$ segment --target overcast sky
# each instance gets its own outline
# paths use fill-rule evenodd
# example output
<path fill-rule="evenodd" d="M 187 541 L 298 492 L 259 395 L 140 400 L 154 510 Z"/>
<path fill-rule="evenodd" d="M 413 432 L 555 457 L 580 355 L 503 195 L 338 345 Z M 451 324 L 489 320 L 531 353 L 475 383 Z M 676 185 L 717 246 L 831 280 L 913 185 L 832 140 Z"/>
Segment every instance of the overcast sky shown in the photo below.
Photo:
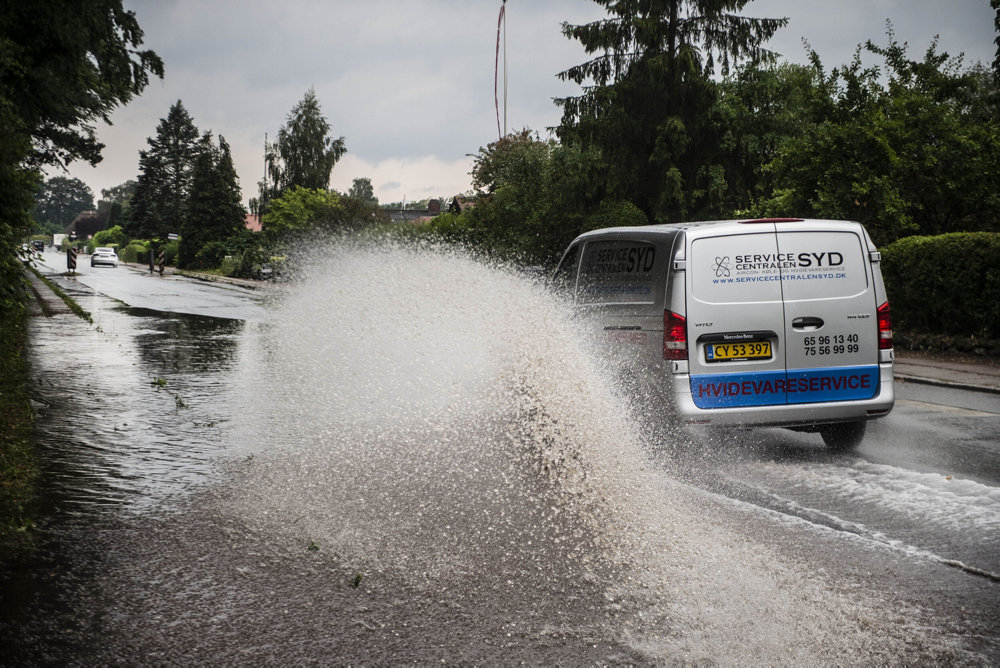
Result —
<path fill-rule="evenodd" d="M 494 70 L 499 0 L 141 0 L 125 0 L 145 32 L 144 47 L 154 50 L 165 62 L 164 80 L 154 80 L 140 97 L 112 115 L 113 125 L 98 124 L 104 159 L 96 168 L 75 162 L 69 173 L 89 184 L 94 194 L 138 176 L 138 154 L 174 102 L 181 100 L 200 130 L 224 136 L 231 147 L 245 202 L 256 193 L 262 174 L 264 133 L 272 140 L 294 106 L 312 86 L 335 136 L 344 136 L 347 152 L 332 171 L 331 187 L 346 193 L 355 177 L 368 177 L 381 203 L 453 195 L 470 189 L 471 154 L 497 138 L 497 114 L 494 104 Z M 920 59 L 937 34 L 940 49 L 954 55 L 964 52 L 966 62 L 991 64 L 995 53 L 992 11 L 987 0 L 757 0 L 747 4 L 744 15 L 791 19 L 768 45 L 789 61 L 804 62 L 803 38 L 818 52 L 827 69 L 849 62 L 857 45 L 868 39 L 884 44 L 886 20 L 891 20 L 898 40 L 909 42 L 911 58 Z M 508 0 L 506 10 L 507 94 L 506 127 L 510 132 L 527 127 L 540 132 L 559 123 L 560 112 L 551 99 L 579 93 L 577 86 L 559 81 L 555 74 L 586 59 L 579 43 L 561 36 L 560 23 L 583 23 L 603 17 L 602 7 L 588 0 Z M 504 114 L 501 83 L 501 126 Z"/>

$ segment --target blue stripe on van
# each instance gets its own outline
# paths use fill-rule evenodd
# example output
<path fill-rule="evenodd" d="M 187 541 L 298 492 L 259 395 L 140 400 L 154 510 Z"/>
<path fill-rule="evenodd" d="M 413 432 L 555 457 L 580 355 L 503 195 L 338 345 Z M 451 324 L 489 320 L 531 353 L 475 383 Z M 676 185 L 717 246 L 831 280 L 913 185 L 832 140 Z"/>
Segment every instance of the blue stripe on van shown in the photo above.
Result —
<path fill-rule="evenodd" d="M 692 375 L 690 381 L 693 400 L 696 406 L 703 409 L 786 404 L 786 372 L 782 371 L 772 371 L 730 374 Z"/>
<path fill-rule="evenodd" d="M 811 403 L 829 401 L 841 401 L 869 399 L 875 396 L 879 388 L 879 367 L 875 365 L 867 366 L 827 368 L 789 371 L 786 387 L 788 394 L 788 403 Z"/>
<path fill-rule="evenodd" d="M 877 365 L 854 367 L 843 367 L 782 371 L 770 371 L 728 374 L 694 375 L 690 378 L 692 397 L 696 406 L 703 409 L 842 401 L 870 399 L 878 392 L 879 370 Z"/>

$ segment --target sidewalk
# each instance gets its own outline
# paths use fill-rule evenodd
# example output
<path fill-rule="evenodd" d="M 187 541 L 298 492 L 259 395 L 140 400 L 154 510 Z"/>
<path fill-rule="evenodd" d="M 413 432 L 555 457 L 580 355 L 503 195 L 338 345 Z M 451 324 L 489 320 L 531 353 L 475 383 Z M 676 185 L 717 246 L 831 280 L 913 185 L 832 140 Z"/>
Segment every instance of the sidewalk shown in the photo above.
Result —
<path fill-rule="evenodd" d="M 214 274 L 183 270 L 170 266 L 164 266 L 164 275 L 175 275 L 202 281 L 222 283 L 253 289 L 268 289 L 272 287 L 273 283 L 266 281 L 229 277 Z M 134 263 L 130 264 L 120 263 L 119 266 L 142 273 L 149 273 L 148 265 Z"/>
<path fill-rule="evenodd" d="M 968 389 L 996 393 L 1000 393 L 1000 362 L 997 358 L 924 353 L 902 350 L 895 350 L 894 378 L 899 381 Z"/>

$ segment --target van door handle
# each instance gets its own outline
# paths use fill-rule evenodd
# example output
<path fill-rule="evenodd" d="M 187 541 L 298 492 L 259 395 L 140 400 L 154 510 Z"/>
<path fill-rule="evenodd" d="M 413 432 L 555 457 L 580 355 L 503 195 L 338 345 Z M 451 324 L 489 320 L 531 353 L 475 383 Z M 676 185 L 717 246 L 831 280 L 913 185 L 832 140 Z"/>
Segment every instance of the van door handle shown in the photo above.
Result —
<path fill-rule="evenodd" d="M 797 330 L 806 331 L 811 331 L 820 329 L 825 323 L 821 318 L 815 317 L 799 317 L 792 320 L 792 327 Z"/>

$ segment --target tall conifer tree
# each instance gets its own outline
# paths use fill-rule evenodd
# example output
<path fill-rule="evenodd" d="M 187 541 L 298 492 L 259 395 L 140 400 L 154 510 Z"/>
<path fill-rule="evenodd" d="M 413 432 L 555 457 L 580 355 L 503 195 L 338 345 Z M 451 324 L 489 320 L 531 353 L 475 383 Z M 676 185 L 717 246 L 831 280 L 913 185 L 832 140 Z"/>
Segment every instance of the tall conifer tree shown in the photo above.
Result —
<path fill-rule="evenodd" d="M 737 62 L 766 60 L 774 56 L 762 46 L 788 20 L 747 18 L 736 14 L 751 0 L 594 0 L 608 9 L 609 18 L 583 25 L 563 24 L 563 35 L 580 41 L 588 54 L 599 54 L 590 60 L 560 73 L 559 77 L 585 86 L 582 95 L 557 100 L 564 113 L 557 133 L 563 141 L 601 149 L 605 162 L 611 196 L 632 201 L 653 219 L 672 220 L 714 211 L 721 200 L 720 192 L 725 189 L 724 172 L 715 159 L 721 132 L 714 126 L 716 93 L 711 77 L 717 62 L 724 74 Z"/>
<path fill-rule="evenodd" d="M 195 261 L 198 252 L 210 241 L 222 241 L 232 236 L 245 226 L 246 211 L 242 204 L 237 175 L 233 163 L 229 146 L 221 135 L 217 147 L 212 145 L 210 133 L 206 133 L 201 142 L 201 149 L 193 170 L 191 196 L 185 221 L 181 228 L 181 240 L 179 252 L 179 266 L 191 266 Z"/>
<path fill-rule="evenodd" d="M 140 171 L 126 229 L 131 237 L 163 238 L 170 233 L 179 233 L 186 216 L 194 167 L 199 151 L 199 132 L 179 99 L 170 109 L 166 118 L 161 119 L 157 129 L 156 137 L 147 139 L 148 149 L 140 152 Z"/>

